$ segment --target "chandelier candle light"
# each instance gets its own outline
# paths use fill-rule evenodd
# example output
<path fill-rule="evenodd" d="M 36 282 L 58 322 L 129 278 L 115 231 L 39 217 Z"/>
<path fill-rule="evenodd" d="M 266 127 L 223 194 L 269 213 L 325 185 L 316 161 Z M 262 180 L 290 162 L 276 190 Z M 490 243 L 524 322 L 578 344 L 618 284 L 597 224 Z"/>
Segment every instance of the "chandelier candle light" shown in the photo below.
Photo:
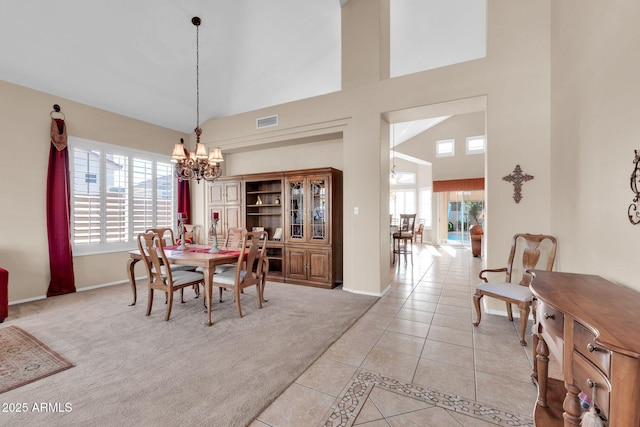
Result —
<path fill-rule="evenodd" d="M 220 147 L 213 148 L 209 154 L 206 148 L 200 141 L 200 137 L 203 131 L 200 127 L 199 112 L 199 27 L 202 20 L 198 17 L 193 17 L 192 22 L 196 27 L 196 127 L 194 130 L 196 137 L 196 148 L 194 152 L 188 152 L 184 145 L 184 140 L 181 138 L 179 143 L 174 146 L 171 162 L 175 163 L 174 174 L 179 181 L 194 179 L 199 183 L 201 179 L 208 181 L 213 181 L 220 177 L 222 172 L 221 163 L 224 161 Z"/>

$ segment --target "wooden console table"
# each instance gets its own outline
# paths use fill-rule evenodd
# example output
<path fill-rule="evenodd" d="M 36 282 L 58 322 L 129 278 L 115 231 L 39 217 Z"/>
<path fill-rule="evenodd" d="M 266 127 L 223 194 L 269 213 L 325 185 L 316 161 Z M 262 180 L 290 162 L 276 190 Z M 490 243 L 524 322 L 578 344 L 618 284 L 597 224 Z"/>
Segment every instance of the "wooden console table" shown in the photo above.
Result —
<path fill-rule="evenodd" d="M 535 425 L 540 427 L 563 426 L 579 426 L 582 411 L 578 396 L 581 391 L 591 397 L 595 390 L 595 403 L 607 420 L 609 427 L 640 427 L 640 293 L 629 288 L 615 284 L 595 275 L 549 272 L 534 270 L 531 290 L 537 299 L 535 311 L 536 317 L 533 333 L 535 354 L 532 378 L 538 385 L 538 397 L 534 412 Z M 564 382 L 548 378 L 548 355 L 552 353 L 561 365 Z"/>

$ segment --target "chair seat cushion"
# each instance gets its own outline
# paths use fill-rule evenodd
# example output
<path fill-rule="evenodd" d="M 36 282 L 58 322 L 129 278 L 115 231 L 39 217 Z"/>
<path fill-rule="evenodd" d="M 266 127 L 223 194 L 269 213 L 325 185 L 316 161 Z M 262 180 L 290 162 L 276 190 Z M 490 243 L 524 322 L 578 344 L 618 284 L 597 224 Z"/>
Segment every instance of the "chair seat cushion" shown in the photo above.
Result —
<path fill-rule="evenodd" d="M 184 265 L 170 264 L 170 268 L 172 272 L 177 271 L 195 271 L 195 267 L 186 265 Z"/>
<path fill-rule="evenodd" d="M 408 231 L 404 231 L 402 232 L 397 232 L 393 233 L 393 238 L 397 238 L 395 239 L 402 238 L 407 238 L 405 239 L 411 238 L 413 237 L 413 233 Z"/>
<path fill-rule="evenodd" d="M 191 271 L 172 271 L 172 277 L 174 286 L 178 286 L 187 283 L 199 281 L 203 281 L 204 277 L 202 273 Z"/>
<path fill-rule="evenodd" d="M 228 269 L 222 272 L 214 274 L 214 282 L 227 285 L 235 285 L 236 270 L 235 269 Z M 241 280 L 246 276 L 247 272 L 246 270 L 241 270 L 240 274 Z"/>
<path fill-rule="evenodd" d="M 529 302 L 533 300 L 533 295 L 528 287 L 516 284 L 500 282 L 484 282 L 476 286 L 477 290 L 497 295 L 503 296 L 510 299 L 518 301 Z"/>

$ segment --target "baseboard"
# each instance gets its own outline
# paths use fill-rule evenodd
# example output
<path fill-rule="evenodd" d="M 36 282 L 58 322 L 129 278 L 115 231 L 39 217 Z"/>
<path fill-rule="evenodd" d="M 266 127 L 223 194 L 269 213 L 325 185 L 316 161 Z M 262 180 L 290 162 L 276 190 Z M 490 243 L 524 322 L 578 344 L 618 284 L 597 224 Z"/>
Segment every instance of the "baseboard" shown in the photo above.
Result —
<path fill-rule="evenodd" d="M 111 286 L 118 285 L 126 283 L 130 283 L 128 279 L 126 280 L 112 282 L 96 285 L 80 288 L 76 289 L 76 292 L 80 292 L 90 290 Z M 47 298 L 46 294 L 41 296 L 33 297 L 9 302 L 9 306 L 24 303 L 45 299 Z"/>
<path fill-rule="evenodd" d="M 381 297 L 385 295 L 391 288 L 391 285 L 389 285 L 380 293 L 376 293 L 357 290 L 346 288 L 345 289 L 344 284 L 342 290 L 352 293 L 356 294 L 360 294 L 370 296 Z"/>

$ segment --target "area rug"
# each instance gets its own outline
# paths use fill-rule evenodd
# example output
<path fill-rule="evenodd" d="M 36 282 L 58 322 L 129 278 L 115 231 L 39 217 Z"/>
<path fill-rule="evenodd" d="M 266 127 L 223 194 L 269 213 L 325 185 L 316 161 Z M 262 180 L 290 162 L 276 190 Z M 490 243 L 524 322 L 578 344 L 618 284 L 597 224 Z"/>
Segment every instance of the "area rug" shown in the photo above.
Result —
<path fill-rule="evenodd" d="M 352 382 L 346 389 L 328 413 L 323 427 L 351 427 L 356 423 L 363 423 L 358 418 L 365 405 L 370 394 L 375 387 L 400 395 L 406 398 L 425 403 L 429 406 L 438 407 L 455 414 L 459 414 L 494 425 L 503 426 L 534 427 L 531 416 L 511 413 L 497 409 L 468 400 L 458 396 L 401 381 L 362 369 L 355 375 Z M 369 417 L 373 419 L 365 421 L 373 421 L 374 417 Z"/>
<path fill-rule="evenodd" d="M 11 326 L 0 329 L 0 394 L 5 392 L 73 367 L 74 365 L 27 332 L 17 326 Z"/>

